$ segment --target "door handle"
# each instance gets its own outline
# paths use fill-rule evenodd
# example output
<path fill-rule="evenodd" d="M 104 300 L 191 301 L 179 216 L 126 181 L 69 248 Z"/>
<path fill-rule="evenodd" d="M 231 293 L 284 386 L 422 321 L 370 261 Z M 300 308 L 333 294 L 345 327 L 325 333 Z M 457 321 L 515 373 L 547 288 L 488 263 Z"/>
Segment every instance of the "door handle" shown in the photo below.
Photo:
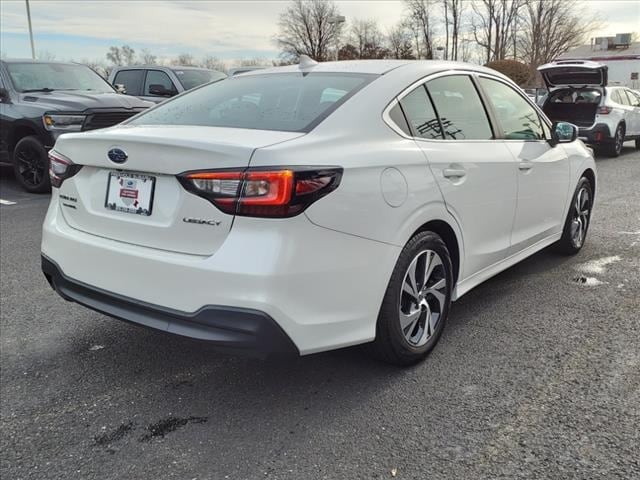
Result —
<path fill-rule="evenodd" d="M 534 164 L 532 162 L 526 161 L 521 161 L 518 166 L 519 169 L 525 171 L 527 171 L 533 168 Z"/>
<path fill-rule="evenodd" d="M 466 175 L 466 171 L 463 169 L 457 169 L 449 168 L 443 170 L 443 176 L 446 178 L 458 178 L 463 177 Z"/>

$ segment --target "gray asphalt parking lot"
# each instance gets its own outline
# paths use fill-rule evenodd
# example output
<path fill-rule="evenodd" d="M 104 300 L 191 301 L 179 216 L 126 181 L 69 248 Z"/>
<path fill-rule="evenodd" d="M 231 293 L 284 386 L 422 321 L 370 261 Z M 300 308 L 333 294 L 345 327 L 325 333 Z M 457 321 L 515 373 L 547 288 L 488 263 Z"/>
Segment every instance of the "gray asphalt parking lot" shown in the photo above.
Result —
<path fill-rule="evenodd" d="M 83 478 L 287 479 L 388 478 L 422 479 L 431 478 L 640 478 L 640 236 L 640 153 L 629 142 L 620 158 L 598 158 L 599 180 L 596 206 L 587 244 L 580 254 L 570 259 L 545 250 L 481 285 L 455 304 L 442 340 L 425 362 L 404 371 L 372 361 L 358 347 L 295 359 L 258 360 L 217 354 L 208 345 L 124 324 L 63 300 L 50 289 L 40 271 L 40 230 L 49 197 L 20 193 L 8 169 L 1 169 L 0 197 L 17 203 L 0 206 L 1 377 L 0 420 L 1 478 L 6 479 Z"/>

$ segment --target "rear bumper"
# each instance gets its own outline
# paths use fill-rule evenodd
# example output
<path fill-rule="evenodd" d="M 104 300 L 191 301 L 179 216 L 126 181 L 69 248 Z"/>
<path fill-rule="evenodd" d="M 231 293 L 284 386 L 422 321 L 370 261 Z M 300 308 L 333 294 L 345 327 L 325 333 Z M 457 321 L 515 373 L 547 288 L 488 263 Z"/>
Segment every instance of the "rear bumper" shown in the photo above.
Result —
<path fill-rule="evenodd" d="M 240 318 L 234 312 L 256 312 L 272 319 L 291 341 L 301 355 L 344 347 L 373 340 L 379 308 L 401 247 L 373 241 L 316 226 L 303 215 L 283 220 L 236 217 L 233 227 L 220 247 L 211 255 L 191 255 L 138 246 L 86 233 L 71 227 L 62 215 L 57 189 L 53 190 L 51 203 L 44 222 L 41 252 L 47 259 L 55 264 L 70 284 L 81 285 L 100 295 L 75 288 L 57 286 L 60 292 L 79 302 L 110 315 L 145 325 L 151 316 L 170 323 L 152 327 L 197 338 L 208 337 L 208 323 L 218 336 L 219 319 Z M 127 304 L 124 313 L 119 313 L 119 298 Z M 107 308 L 100 303 L 94 305 L 87 303 L 87 297 L 92 301 L 108 303 Z M 150 308 L 138 315 L 138 305 Z M 197 329 L 195 333 L 187 334 L 187 327 Z M 248 329 L 242 322 L 240 332 Z M 257 340 L 250 340 L 251 349 Z M 207 321 L 214 316 L 213 324 Z"/>
<path fill-rule="evenodd" d="M 76 302 L 91 309 L 121 320 L 163 331 L 209 342 L 224 350 L 243 350 L 262 355 L 276 354 L 299 354 L 298 350 L 290 339 L 270 316 L 257 310 L 207 305 L 192 313 L 187 313 L 142 302 L 96 288 L 68 278 L 55 263 L 43 255 L 42 260 L 42 271 L 54 290 L 66 300 Z"/>
<path fill-rule="evenodd" d="M 602 123 L 598 123 L 589 128 L 579 127 L 578 137 L 586 143 L 589 144 L 594 145 L 611 142 L 613 140 L 613 136 L 608 125 Z"/>

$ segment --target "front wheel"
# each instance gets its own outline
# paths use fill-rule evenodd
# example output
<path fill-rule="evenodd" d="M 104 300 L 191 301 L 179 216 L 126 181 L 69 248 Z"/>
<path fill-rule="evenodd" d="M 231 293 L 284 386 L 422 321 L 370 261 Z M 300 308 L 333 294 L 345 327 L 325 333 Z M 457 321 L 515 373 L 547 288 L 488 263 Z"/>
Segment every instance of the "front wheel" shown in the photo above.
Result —
<path fill-rule="evenodd" d="M 583 246 L 586 239 L 587 232 L 590 224 L 590 219 L 593 202 L 593 188 L 587 177 L 582 177 L 579 181 L 573 196 L 571 206 L 566 218 L 562 236 L 557 244 L 558 250 L 562 253 L 569 255 L 577 254 Z"/>
<path fill-rule="evenodd" d="M 453 286 L 452 266 L 448 249 L 440 237 L 432 232 L 423 232 L 414 236 L 402 250 L 388 285 L 377 320 L 376 339 L 371 345 L 371 351 L 378 358 L 386 362 L 398 365 L 411 365 L 423 359 L 436 344 L 444 328 L 449 311 Z"/>
<path fill-rule="evenodd" d="M 50 191 L 49 164 L 47 152 L 38 138 L 34 136 L 28 136 L 23 138 L 16 144 L 13 154 L 13 164 L 15 176 L 17 180 L 24 189 L 32 193 L 41 193 Z"/>

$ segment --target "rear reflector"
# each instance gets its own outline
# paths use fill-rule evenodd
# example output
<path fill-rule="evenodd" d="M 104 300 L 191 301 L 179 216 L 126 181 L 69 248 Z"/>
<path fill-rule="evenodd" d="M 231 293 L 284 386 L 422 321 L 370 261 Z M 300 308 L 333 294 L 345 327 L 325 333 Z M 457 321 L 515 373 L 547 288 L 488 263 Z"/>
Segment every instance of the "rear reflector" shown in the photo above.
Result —
<path fill-rule="evenodd" d="M 187 190 L 208 200 L 225 213 L 247 216 L 280 218 L 298 215 L 314 202 L 337 188 L 340 182 L 343 170 L 337 167 L 303 168 L 282 168 L 250 169 L 240 171 L 211 171 L 189 172 L 179 175 L 178 179 Z"/>

